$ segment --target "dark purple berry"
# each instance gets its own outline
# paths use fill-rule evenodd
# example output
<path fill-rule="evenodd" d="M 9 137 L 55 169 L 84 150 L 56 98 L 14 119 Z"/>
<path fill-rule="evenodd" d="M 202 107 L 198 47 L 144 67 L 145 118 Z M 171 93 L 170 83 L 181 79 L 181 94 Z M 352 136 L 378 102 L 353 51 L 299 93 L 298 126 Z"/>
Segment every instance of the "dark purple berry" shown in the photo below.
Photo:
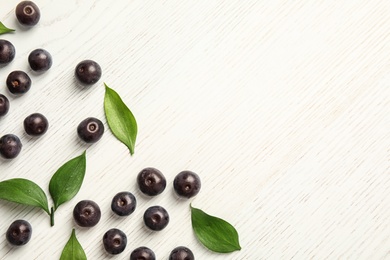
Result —
<path fill-rule="evenodd" d="M 28 60 L 29 64 L 32 70 L 39 72 L 43 72 L 48 70 L 51 68 L 52 64 L 52 58 L 51 54 L 47 51 L 43 49 L 37 49 L 33 51 L 29 54 Z"/>
<path fill-rule="evenodd" d="M 148 208 L 145 212 L 143 217 L 145 225 L 150 229 L 155 231 L 159 231 L 163 229 L 168 225 L 169 221 L 169 217 L 168 213 L 163 207 L 159 206 L 153 206 Z"/>
<path fill-rule="evenodd" d="M 132 193 L 128 192 L 121 192 L 117 194 L 116 194 L 112 200 L 111 207 L 112 211 L 118 215 L 121 216 L 127 216 L 133 213 L 135 209 L 137 204 L 135 196 Z"/>
<path fill-rule="evenodd" d="M 118 229 L 114 228 L 109 230 L 104 234 L 103 239 L 103 244 L 105 249 L 109 254 L 113 254 L 114 255 L 122 253 L 125 249 L 127 244 L 127 237 L 125 233 Z"/>
<path fill-rule="evenodd" d="M 138 175 L 137 178 L 137 182 L 140 189 L 143 193 L 149 196 L 155 196 L 161 193 L 165 190 L 166 186 L 166 180 L 163 174 L 158 170 L 154 168 L 151 167 L 143 169 Z"/>
<path fill-rule="evenodd" d="M 130 256 L 130 260 L 155 260 L 156 258 L 155 254 L 154 253 L 150 248 L 142 246 L 137 248 L 132 252 Z"/>
<path fill-rule="evenodd" d="M 75 221 L 79 226 L 84 227 L 92 227 L 94 226 L 100 221 L 101 215 L 100 207 L 93 201 L 89 200 L 83 200 L 79 202 L 78 202 L 75 207 L 73 211 L 73 216 Z"/>
<path fill-rule="evenodd" d="M 33 26 L 37 24 L 39 22 L 40 18 L 40 11 L 37 5 L 31 1 L 21 1 L 16 7 L 15 13 L 18 21 L 19 21 L 19 23 L 25 26 Z"/>
<path fill-rule="evenodd" d="M 100 140 L 104 132 L 104 126 L 102 122 L 98 119 L 97 118 L 89 117 L 84 120 L 78 125 L 77 132 L 79 137 L 84 141 L 88 143 L 94 143 Z"/>
<path fill-rule="evenodd" d="M 196 173 L 189 171 L 181 171 L 175 178 L 173 184 L 175 192 L 181 197 L 183 197 L 190 198 L 195 196 L 199 193 L 201 186 L 201 182 L 199 177 Z"/>
<path fill-rule="evenodd" d="M 15 55 L 15 49 L 14 45 L 10 42 L 6 40 L 1 39 L 0 42 L 0 63 L 1 65 L 5 65 L 9 63 L 14 59 Z"/>
<path fill-rule="evenodd" d="M 172 250 L 169 257 L 169 260 L 194 260 L 195 258 L 193 252 L 188 248 L 183 246 L 179 246 Z"/>
<path fill-rule="evenodd" d="M 100 78 L 102 74 L 102 71 L 100 65 L 94 61 L 90 60 L 84 60 L 79 63 L 76 67 L 75 71 L 75 75 L 78 81 L 86 85 L 91 85 L 97 82 Z"/>
<path fill-rule="evenodd" d="M 0 95 L 0 117 L 3 116 L 4 116 L 8 113 L 10 105 L 10 103 L 7 97 L 1 94 Z"/>
<path fill-rule="evenodd" d="M 6 134 L 0 138 L 0 154 L 3 158 L 7 159 L 11 159 L 16 158 L 19 154 L 22 148 L 22 144 L 20 140 L 16 135 L 10 134 Z"/>
<path fill-rule="evenodd" d="M 24 220 L 15 220 L 9 227 L 6 233 L 6 238 L 10 244 L 17 246 L 19 246 L 24 245 L 28 243 L 31 237 L 32 233 L 32 228 L 29 222 L 28 222 Z"/>
<path fill-rule="evenodd" d="M 46 133 L 46 132 L 48 128 L 48 121 L 45 116 L 39 113 L 34 113 L 25 118 L 24 123 L 24 127 L 25 131 L 28 135 L 35 136 L 40 136 Z"/>
<path fill-rule="evenodd" d="M 6 80 L 6 84 L 9 90 L 12 94 L 22 94 L 26 93 L 30 89 L 32 82 L 30 78 L 25 72 L 21 71 L 12 71 L 8 76 Z"/>

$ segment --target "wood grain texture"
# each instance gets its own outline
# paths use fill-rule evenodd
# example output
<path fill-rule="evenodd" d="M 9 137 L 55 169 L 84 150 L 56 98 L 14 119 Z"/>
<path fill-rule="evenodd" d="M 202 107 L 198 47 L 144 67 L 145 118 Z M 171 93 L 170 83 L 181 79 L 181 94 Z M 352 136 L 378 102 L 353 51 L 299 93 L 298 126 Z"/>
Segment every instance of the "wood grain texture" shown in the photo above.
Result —
<path fill-rule="evenodd" d="M 11 109 L 8 115 L 0 120 L 0 134 L 13 133 L 21 137 L 24 147 L 19 157 L 11 161 L 0 160 L 0 180 L 19 177 L 35 180 L 47 193 L 50 176 L 66 161 L 87 149 L 87 171 L 81 191 L 72 201 L 61 206 L 56 215 L 56 226 L 50 227 L 46 212 L 0 201 L 0 236 L 14 219 L 27 219 L 33 226 L 32 240 L 23 248 L 11 248 L 3 237 L 0 241 L 0 259 L 58 259 L 74 225 L 71 215 L 74 205 L 81 199 L 92 199 L 100 205 L 103 211 L 101 222 L 92 229 L 76 228 L 76 233 L 89 259 L 111 259 L 104 251 L 101 241 L 104 232 L 113 227 L 121 228 L 129 237 L 127 249 L 116 259 L 128 259 L 131 251 L 142 244 L 152 248 L 159 259 L 166 259 L 174 246 L 185 245 L 191 248 L 198 259 L 390 259 L 390 2 L 382 0 L 372 1 L 255 1 L 175 1 L 36 0 L 42 11 L 41 23 L 31 29 L 21 28 L 14 17 L 14 8 L 18 2 L 13 0 L 0 3 L 0 19 L 6 25 L 17 30 L 14 34 L 1 35 L 15 44 L 17 52 L 15 60 L 8 66 L 0 68 L 1 89 L 11 100 Z M 92 116 L 102 119 L 107 128 L 103 108 L 104 82 L 118 92 L 137 118 L 139 129 L 134 157 L 107 129 L 99 143 L 86 145 L 77 139 L 76 127 L 85 117 Z M 225 219 L 236 227 L 240 235 L 242 250 L 228 255 L 215 254 L 208 251 L 197 242 L 191 229 L 189 202 L 209 213 Z M 141 195 L 135 184 L 136 175 L 142 169 L 150 166 L 158 168 L 165 174 L 169 184 L 163 194 L 155 198 L 147 198 Z M 171 183 L 178 172 L 186 169 L 196 171 L 202 177 L 203 187 L 198 196 L 191 200 L 179 200 L 174 196 Z M 102 66 L 103 76 L 99 83 L 89 88 L 81 88 L 74 79 L 73 72 L 77 63 L 84 59 L 94 59 Z M 171 222 L 165 230 L 155 233 L 146 230 L 142 222 L 143 211 L 151 205 L 162 205 L 170 212 Z M 110 202 L 115 193 L 126 190 L 133 192 L 138 199 L 138 207 L 134 214 L 126 218 L 115 217 L 110 210 Z M 5 89 L 5 79 L 11 70 L 23 69 L 31 74 L 33 85 L 30 91 L 22 97 L 14 97 Z M 25 117 L 34 112 L 40 112 L 48 117 L 50 128 L 46 135 L 38 139 L 30 138 L 23 132 L 22 123 Z M 33 74 L 27 64 L 28 53 L 36 48 L 46 48 L 54 58 L 53 69 L 42 75 Z"/>

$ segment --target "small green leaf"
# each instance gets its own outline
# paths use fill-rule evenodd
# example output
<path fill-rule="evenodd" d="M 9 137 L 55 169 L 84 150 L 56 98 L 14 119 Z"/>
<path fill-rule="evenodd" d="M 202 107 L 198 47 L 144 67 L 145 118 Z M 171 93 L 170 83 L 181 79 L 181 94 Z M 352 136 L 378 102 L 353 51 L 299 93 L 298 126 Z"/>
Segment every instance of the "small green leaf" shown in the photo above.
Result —
<path fill-rule="evenodd" d="M 15 31 L 14 29 L 7 28 L 1 21 L 0 24 L 0 35 L 3 34 Z"/>
<path fill-rule="evenodd" d="M 133 156 L 137 133 L 137 124 L 135 118 L 130 110 L 122 100 L 120 96 L 114 90 L 110 88 L 105 84 L 106 91 L 104 101 L 104 108 L 107 121 L 110 128 L 112 132 L 116 138 L 127 146 L 130 151 L 130 154 Z"/>
<path fill-rule="evenodd" d="M 80 189 L 85 175 L 86 167 L 86 151 L 83 154 L 70 160 L 60 167 L 55 173 L 52 177 L 49 184 L 49 191 L 53 199 L 54 203 L 54 211 L 62 204 L 70 200 L 77 194 Z"/>
<path fill-rule="evenodd" d="M 0 199 L 1 199 L 17 203 L 41 208 L 45 211 L 50 215 L 48 205 L 48 201 L 46 195 L 42 189 L 38 185 L 31 181 L 26 179 L 18 178 L 14 178 L 16 179 L 11 179 L 0 182 Z"/>
<path fill-rule="evenodd" d="M 77 239 L 75 233 L 75 229 L 73 229 L 70 237 L 62 252 L 60 259 L 61 260 L 86 260 L 87 258 L 85 253 L 81 245 Z"/>
<path fill-rule="evenodd" d="M 235 228 L 230 224 L 224 220 L 207 214 L 201 210 L 191 206 L 191 214 L 192 226 L 196 236 L 201 243 L 210 250 L 215 252 L 222 253 L 229 253 L 241 249 L 239 242 L 238 234 Z"/>

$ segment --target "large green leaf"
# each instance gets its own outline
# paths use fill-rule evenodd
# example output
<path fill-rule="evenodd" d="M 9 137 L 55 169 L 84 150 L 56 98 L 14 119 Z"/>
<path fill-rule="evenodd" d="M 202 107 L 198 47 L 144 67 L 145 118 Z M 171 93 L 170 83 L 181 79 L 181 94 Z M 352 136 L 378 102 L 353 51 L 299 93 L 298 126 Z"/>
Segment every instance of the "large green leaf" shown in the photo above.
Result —
<path fill-rule="evenodd" d="M 16 179 L 11 179 L 0 182 L 0 199 L 1 199 L 17 203 L 41 208 L 45 211 L 50 215 L 47 197 L 43 190 L 39 186 L 33 182 L 29 180 L 20 178 L 14 178 Z"/>
<path fill-rule="evenodd" d="M 60 259 L 61 260 L 86 260 L 87 258 L 85 253 L 75 234 L 75 229 L 73 229 L 70 237 L 62 252 Z"/>
<path fill-rule="evenodd" d="M 104 101 L 104 108 L 107 121 L 111 131 L 117 139 L 127 146 L 130 151 L 130 154 L 133 155 L 134 151 L 137 134 L 137 123 L 134 116 L 130 110 L 122 100 L 119 94 L 105 84 L 106 91 Z"/>
<path fill-rule="evenodd" d="M 210 250 L 215 252 L 224 253 L 229 253 L 241 249 L 239 242 L 238 234 L 235 228 L 230 224 L 224 220 L 213 216 L 209 215 L 201 210 L 191 206 L 191 214 L 192 226 L 196 236 L 201 243 Z"/>
<path fill-rule="evenodd" d="M 52 177 L 49 184 L 49 191 L 53 199 L 54 203 L 54 208 L 55 210 L 62 204 L 70 200 L 77 194 L 80 189 L 85 175 L 86 167 L 86 151 L 80 156 L 74 158 L 67 162 L 58 169 Z"/>

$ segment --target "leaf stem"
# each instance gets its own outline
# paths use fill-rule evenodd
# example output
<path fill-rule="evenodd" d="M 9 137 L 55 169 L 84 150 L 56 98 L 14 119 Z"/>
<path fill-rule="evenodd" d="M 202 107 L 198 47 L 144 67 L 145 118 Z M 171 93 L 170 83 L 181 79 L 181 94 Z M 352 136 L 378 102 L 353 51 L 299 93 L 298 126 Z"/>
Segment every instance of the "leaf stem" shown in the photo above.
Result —
<path fill-rule="evenodd" d="M 54 207 L 51 207 L 50 218 L 50 222 L 51 226 L 54 226 Z"/>

